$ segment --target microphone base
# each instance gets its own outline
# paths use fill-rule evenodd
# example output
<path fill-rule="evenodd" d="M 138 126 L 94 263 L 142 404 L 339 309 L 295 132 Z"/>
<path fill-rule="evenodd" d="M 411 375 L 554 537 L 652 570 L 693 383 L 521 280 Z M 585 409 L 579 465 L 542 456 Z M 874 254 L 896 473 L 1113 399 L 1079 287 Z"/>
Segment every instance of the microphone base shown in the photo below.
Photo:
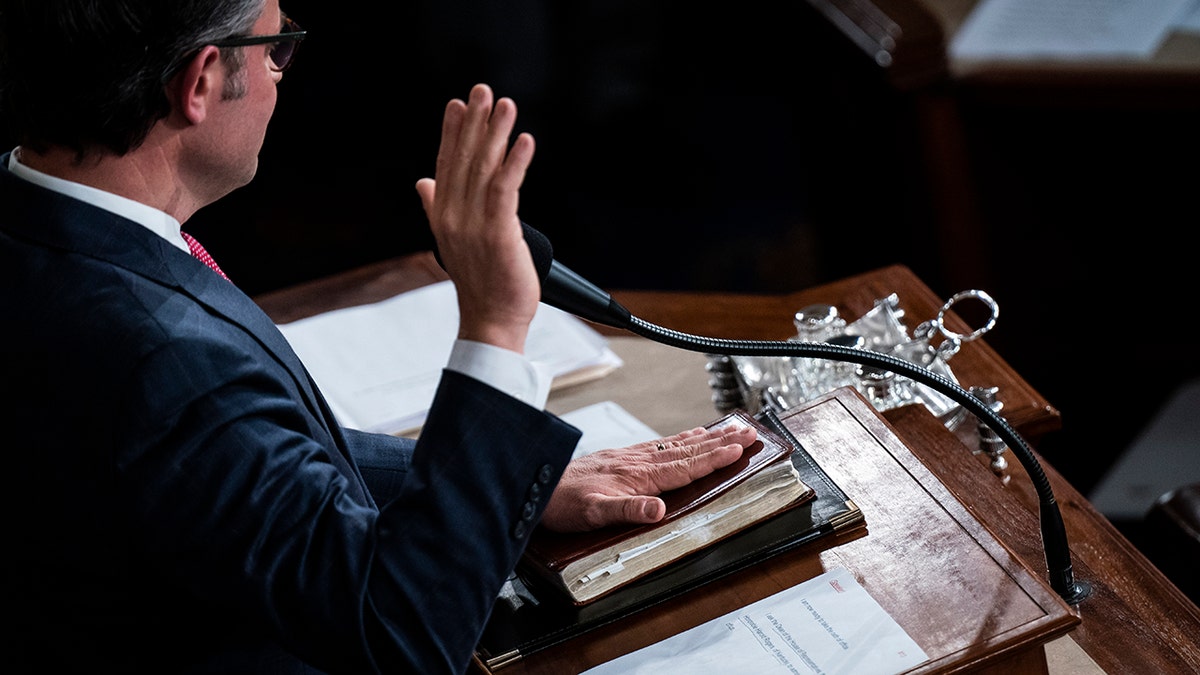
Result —
<path fill-rule="evenodd" d="M 1072 581 L 1066 589 L 1055 589 L 1063 600 L 1068 604 L 1073 606 L 1077 605 L 1090 596 L 1093 590 L 1091 584 L 1085 581 Z"/>

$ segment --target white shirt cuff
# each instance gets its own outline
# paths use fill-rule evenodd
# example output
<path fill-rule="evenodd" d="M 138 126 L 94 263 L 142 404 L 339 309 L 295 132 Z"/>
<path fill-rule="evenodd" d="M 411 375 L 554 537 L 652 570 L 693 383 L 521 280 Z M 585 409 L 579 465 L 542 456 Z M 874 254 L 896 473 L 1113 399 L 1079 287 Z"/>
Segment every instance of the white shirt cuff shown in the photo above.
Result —
<path fill-rule="evenodd" d="M 454 344 L 448 361 L 447 368 L 476 379 L 538 409 L 544 409 L 549 393 L 552 376 L 543 368 L 538 366 L 519 353 L 477 341 L 458 339 Z"/>

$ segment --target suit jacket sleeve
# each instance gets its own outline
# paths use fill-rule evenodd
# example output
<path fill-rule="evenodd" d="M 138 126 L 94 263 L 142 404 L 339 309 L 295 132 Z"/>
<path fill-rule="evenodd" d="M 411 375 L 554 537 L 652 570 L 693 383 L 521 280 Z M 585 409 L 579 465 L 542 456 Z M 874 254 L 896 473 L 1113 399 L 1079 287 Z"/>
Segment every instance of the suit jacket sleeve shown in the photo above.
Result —
<path fill-rule="evenodd" d="M 562 472 L 579 437 L 579 432 L 555 417 L 515 400 L 463 374 L 443 370 L 442 381 L 414 452 L 414 460 L 398 497 L 383 505 L 375 528 L 379 546 L 401 552 L 377 560 L 387 573 L 372 574 L 369 596 L 421 600 L 413 607 L 366 614 L 380 623 L 367 629 L 368 636 L 378 630 L 387 636 L 376 655 L 383 672 L 401 672 L 416 663 L 419 672 L 433 672 L 449 664 L 451 670 L 464 671 L 500 590 L 515 565 Z"/>
<path fill-rule="evenodd" d="M 343 429 L 349 450 L 372 496 L 377 504 L 385 504 L 398 494 L 411 463 L 415 443 L 413 439 L 360 431 L 351 429 Z"/>
<path fill-rule="evenodd" d="M 354 456 L 370 460 L 364 475 L 378 498 L 378 507 L 355 496 L 353 482 L 329 459 L 340 450 L 325 446 L 306 431 L 303 410 L 263 389 L 253 390 L 243 377 L 181 407 L 169 433 L 188 439 L 161 457 L 149 460 L 154 470 L 135 482 L 149 486 L 138 495 L 148 538 L 168 547 L 181 581 L 206 601 L 269 629 L 286 649 L 327 671 L 463 673 L 500 590 L 517 561 L 579 437 L 579 432 L 555 417 L 456 372 L 445 370 L 419 440 L 411 445 L 398 439 L 350 433 L 344 441 Z M 158 460 L 188 464 L 187 478 L 162 480 L 169 471 Z M 257 364 L 245 362 L 221 371 L 259 377 Z M 188 549 L 201 552 L 185 561 L 176 557 Z M 176 502 L 182 489 L 189 499 Z"/>

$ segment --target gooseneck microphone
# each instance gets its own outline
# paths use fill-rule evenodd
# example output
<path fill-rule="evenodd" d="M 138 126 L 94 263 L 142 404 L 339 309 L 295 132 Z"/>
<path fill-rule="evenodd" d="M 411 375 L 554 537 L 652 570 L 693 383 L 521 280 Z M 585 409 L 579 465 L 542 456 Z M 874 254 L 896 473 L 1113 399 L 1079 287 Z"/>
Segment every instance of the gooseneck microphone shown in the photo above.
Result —
<path fill-rule="evenodd" d="M 545 303 L 584 319 L 617 328 L 632 330 L 633 317 L 629 311 L 612 299 L 610 295 L 554 259 L 552 246 L 543 233 L 523 222 L 524 237 L 530 249 L 535 267 L 541 282 L 541 300 Z"/>
<path fill-rule="evenodd" d="M 1068 604 L 1076 605 L 1091 593 L 1090 584 L 1075 580 L 1063 519 L 1049 481 L 1032 450 L 1012 427 L 994 410 L 954 382 L 925 368 L 888 354 L 823 342 L 736 340 L 698 336 L 660 327 L 635 317 L 607 293 L 555 260 L 550 242 L 541 232 L 522 222 L 523 230 L 542 284 L 541 300 L 545 303 L 589 321 L 622 329 L 663 344 L 700 353 L 745 356 L 790 356 L 842 361 L 881 368 L 931 387 L 953 400 L 985 423 L 1012 449 L 1032 480 L 1039 499 L 1040 526 L 1050 585 Z"/>

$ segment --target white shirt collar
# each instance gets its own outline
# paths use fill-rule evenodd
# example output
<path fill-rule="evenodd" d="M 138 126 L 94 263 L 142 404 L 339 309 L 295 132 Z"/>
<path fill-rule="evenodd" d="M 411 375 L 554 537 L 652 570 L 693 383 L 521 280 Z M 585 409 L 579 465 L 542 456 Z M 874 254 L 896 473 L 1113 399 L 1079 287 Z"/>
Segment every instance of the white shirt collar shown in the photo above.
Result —
<path fill-rule="evenodd" d="M 28 167 L 18 160 L 19 147 L 10 154 L 8 168 L 13 174 L 37 185 L 93 205 L 138 223 L 160 236 L 184 252 L 190 252 L 180 233 L 181 225 L 177 219 L 163 211 L 109 192 L 49 175 Z"/>

